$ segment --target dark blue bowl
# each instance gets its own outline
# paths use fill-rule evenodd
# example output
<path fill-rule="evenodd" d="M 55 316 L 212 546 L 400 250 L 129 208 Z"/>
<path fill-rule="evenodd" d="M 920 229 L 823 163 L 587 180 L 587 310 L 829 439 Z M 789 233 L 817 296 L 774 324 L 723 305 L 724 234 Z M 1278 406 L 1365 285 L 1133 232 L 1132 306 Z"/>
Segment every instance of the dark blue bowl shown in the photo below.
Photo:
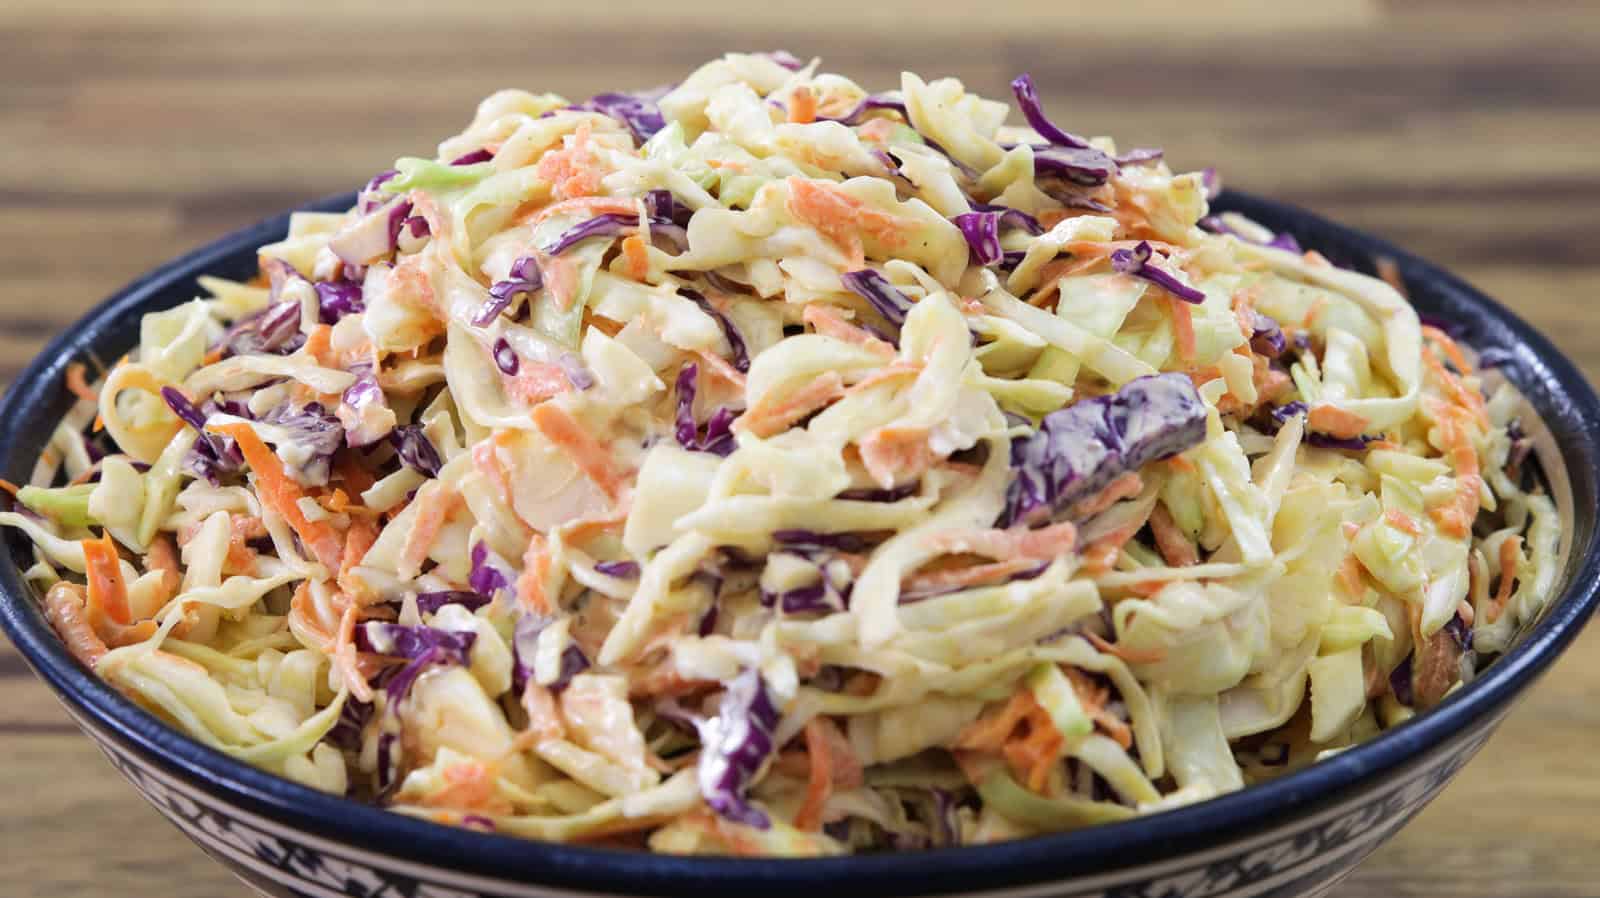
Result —
<path fill-rule="evenodd" d="M 1418 811 L 1482 745 L 1516 700 L 1570 642 L 1600 602 L 1600 560 L 1596 530 L 1599 400 L 1576 367 L 1521 319 L 1450 274 L 1378 240 L 1280 203 L 1229 191 L 1215 206 L 1244 213 L 1342 264 L 1371 272 L 1375 256 L 1394 259 L 1420 311 L 1460 326 L 1467 342 L 1507 359 L 1503 369 L 1545 424 L 1539 456 L 1567 524 L 1562 588 L 1544 615 L 1504 657 L 1434 710 L 1300 773 L 1200 804 L 1089 830 L 994 845 L 915 853 L 812 860 L 684 858 L 524 841 L 436 825 L 313 791 L 241 763 L 185 737 L 134 705 L 75 661 L 53 634 L 21 574 L 27 547 L 13 533 L 0 566 L 0 623 L 25 658 L 120 771 L 173 823 L 254 887 L 270 895 L 382 898 L 461 898 L 491 896 L 694 895 L 704 898 L 953 895 L 1153 897 L 1322 894 Z M 286 214 L 245 229 L 160 267 L 110 298 L 50 344 L 0 401 L 0 476 L 23 482 L 70 399 L 62 385 L 66 365 L 74 360 L 115 358 L 135 344 L 141 315 L 191 299 L 197 274 L 245 279 L 256 272 L 255 248 L 284 236 Z M 309 209 L 340 211 L 354 202 L 349 194 L 318 202 Z"/>

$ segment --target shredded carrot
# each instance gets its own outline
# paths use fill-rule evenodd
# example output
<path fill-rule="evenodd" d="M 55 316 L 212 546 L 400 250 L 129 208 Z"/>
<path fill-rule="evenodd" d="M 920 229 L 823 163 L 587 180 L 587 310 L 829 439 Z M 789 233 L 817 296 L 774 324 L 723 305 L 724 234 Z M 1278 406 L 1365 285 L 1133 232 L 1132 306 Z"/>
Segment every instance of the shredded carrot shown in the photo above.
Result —
<path fill-rule="evenodd" d="M 650 261 L 645 240 L 638 234 L 633 234 L 625 238 L 621 244 L 622 253 L 626 260 L 628 273 L 631 278 L 638 281 L 644 281 L 648 276 L 650 269 Z"/>
<path fill-rule="evenodd" d="M 1065 740 L 1044 709 L 1034 700 L 1034 708 L 1028 716 L 1026 733 L 1005 744 L 1003 754 L 1012 770 L 1030 790 L 1042 794 L 1047 791 L 1051 775 L 1056 769 L 1064 746 Z"/>
<path fill-rule="evenodd" d="M 955 749 L 992 752 L 1000 749 L 1037 702 L 1027 689 L 1019 689 L 1011 697 L 1006 704 L 985 713 L 962 730 L 953 743 Z"/>
<path fill-rule="evenodd" d="M 592 129 L 588 122 L 580 124 L 571 137 L 570 143 L 562 149 L 546 151 L 535 166 L 538 177 L 552 185 L 552 192 L 557 199 L 565 199 L 594 196 L 601 192 L 601 182 L 605 172 L 587 145 Z"/>
<path fill-rule="evenodd" d="M 356 603 L 366 605 L 373 596 L 371 588 L 359 577 L 354 574 L 354 568 L 358 566 L 377 539 L 380 531 L 377 522 L 369 517 L 352 518 L 351 525 L 347 531 L 337 579 L 340 589 L 349 594 Z"/>
<path fill-rule="evenodd" d="M 945 568 L 916 573 L 904 580 L 902 586 L 902 593 L 906 595 L 936 592 L 994 581 L 1032 568 L 1038 563 L 1027 559 L 1013 558 L 990 563 L 956 568 Z"/>
<path fill-rule="evenodd" d="M 858 443 L 860 457 L 864 467 L 879 485 L 887 489 L 898 483 L 910 482 L 929 470 L 938 459 L 929 442 L 929 432 L 926 428 L 883 426 L 868 432 Z"/>
<path fill-rule="evenodd" d="M 1318 267 L 1334 267 L 1332 263 L 1324 256 L 1319 252 L 1315 250 L 1308 250 L 1303 253 L 1303 258 L 1308 262 Z"/>
<path fill-rule="evenodd" d="M 373 697 L 372 689 L 357 667 L 357 654 L 353 639 L 359 610 L 357 603 L 347 598 L 335 636 L 331 657 L 333 665 L 337 667 L 352 696 L 361 702 L 371 702 Z"/>
<path fill-rule="evenodd" d="M 694 351 L 695 356 L 707 365 L 708 373 L 714 374 L 742 391 L 747 383 L 747 377 L 719 354 L 703 349 Z"/>
<path fill-rule="evenodd" d="M 1398 509 L 1390 509 L 1385 514 L 1385 521 L 1396 529 L 1413 536 L 1422 536 L 1422 531 L 1417 522 L 1404 512 Z"/>
<path fill-rule="evenodd" d="M 896 124 L 893 120 L 886 118 L 874 118 L 863 123 L 857 130 L 858 136 L 863 140 L 878 144 L 888 143 L 896 131 Z"/>
<path fill-rule="evenodd" d="M 734 427 L 764 438 L 786 430 L 795 423 L 845 395 L 842 377 L 835 371 L 825 371 L 807 385 L 775 402 L 767 402 L 765 397 L 737 420 Z"/>
<path fill-rule="evenodd" d="M 1198 469 L 1194 462 L 1181 454 L 1172 457 L 1166 460 L 1166 464 L 1176 472 L 1192 474 L 1198 473 Z"/>
<path fill-rule="evenodd" d="M 903 377 L 918 375 L 925 367 L 925 363 L 915 359 L 896 359 L 889 364 L 872 371 L 864 378 L 845 389 L 845 395 L 862 392 L 878 384 L 895 380 Z"/>
<path fill-rule="evenodd" d="M 502 375 L 502 380 L 507 394 L 528 406 L 533 406 L 569 390 L 571 384 L 559 365 L 524 361 L 515 375 Z"/>
<path fill-rule="evenodd" d="M 1045 307 L 1058 290 L 1061 279 L 1086 272 L 1096 267 L 1109 257 L 1114 250 L 1113 244 L 1075 243 L 1069 251 L 1071 255 L 1055 259 L 1040 267 L 1038 275 L 1040 288 L 1027 298 L 1028 303 L 1037 307 Z"/>
<path fill-rule="evenodd" d="M 803 831 L 815 831 L 821 828 L 823 808 L 833 789 L 830 747 L 829 740 L 823 728 L 827 723 L 826 718 L 816 717 L 806 723 L 804 731 L 806 749 L 809 760 L 810 774 L 804 802 L 794 816 L 794 826 Z"/>
<path fill-rule="evenodd" d="M 1481 394 L 1466 387 L 1458 377 L 1448 371 L 1431 348 L 1424 347 L 1422 354 L 1423 360 L 1431 372 L 1438 378 L 1453 402 L 1467 413 L 1481 426 L 1487 429 L 1489 425 L 1485 401 Z"/>
<path fill-rule="evenodd" d="M 1307 422 L 1313 429 L 1340 439 L 1351 439 L 1362 435 L 1370 425 L 1370 421 L 1364 417 L 1332 404 L 1322 403 L 1311 408 L 1307 417 Z"/>
<path fill-rule="evenodd" d="M 1166 297 L 1168 310 L 1172 321 L 1179 357 L 1185 364 L 1192 362 L 1197 354 L 1196 337 L 1193 323 L 1191 304 L 1169 293 Z"/>
<path fill-rule="evenodd" d="M 435 489 L 419 491 L 417 500 L 420 504 L 415 518 L 402 546 L 398 566 L 401 571 L 417 571 L 426 559 L 441 530 L 461 505 L 463 500 L 460 492 L 442 481 L 435 481 Z"/>
<path fill-rule="evenodd" d="M 1346 555 L 1337 572 L 1336 577 L 1339 584 L 1350 597 L 1358 599 L 1364 595 L 1364 590 L 1362 582 L 1362 566 L 1357 556 L 1352 553 Z"/>
<path fill-rule="evenodd" d="M 1423 324 L 1421 328 L 1422 335 L 1438 344 L 1451 362 L 1463 376 L 1470 376 L 1473 369 L 1465 354 L 1457 342 L 1437 326 Z"/>
<path fill-rule="evenodd" d="M 564 311 L 570 309 L 575 302 L 579 291 L 580 280 L 576 263 L 565 256 L 547 256 L 537 254 L 549 294 L 557 308 Z"/>
<path fill-rule="evenodd" d="M 510 814 L 515 810 L 510 801 L 496 793 L 497 775 L 492 766 L 476 759 L 450 764 L 442 772 L 443 783 L 431 792 L 417 799 L 419 804 L 429 807 L 494 814 Z"/>
<path fill-rule="evenodd" d="M 534 745 L 566 738 L 566 724 L 553 695 L 549 689 L 530 679 L 522 692 L 521 703 L 528 715 L 529 721 L 524 733 Z"/>
<path fill-rule="evenodd" d="M 1327 297 L 1323 295 L 1317 295 L 1309 305 L 1306 312 L 1301 321 L 1301 327 L 1309 330 L 1317 319 L 1323 312 L 1327 304 Z"/>
<path fill-rule="evenodd" d="M 1496 592 L 1486 611 L 1487 621 L 1492 624 L 1498 620 L 1508 605 L 1513 593 L 1513 582 L 1517 579 L 1522 541 L 1521 536 L 1510 536 L 1503 541 L 1500 548 L 1500 574 Z"/>
<path fill-rule="evenodd" d="M 91 626 L 100 623 L 102 617 L 108 618 L 112 623 L 126 625 L 132 622 L 124 579 L 120 567 L 120 558 L 108 532 L 99 539 L 84 540 L 80 543 L 85 557 L 88 592 L 87 612 Z"/>
<path fill-rule="evenodd" d="M 330 571 L 337 571 L 343 552 L 343 542 L 336 530 L 326 522 L 308 520 L 297 502 L 307 494 L 288 474 L 277 457 L 246 422 L 213 425 L 207 429 L 233 437 L 256 476 L 261 499 L 286 520 L 321 564 Z"/>
<path fill-rule="evenodd" d="M 532 537 L 523 558 L 523 569 L 516 583 L 517 596 L 525 609 L 546 615 L 554 613 L 555 607 L 551 597 L 547 595 L 547 583 L 552 560 L 548 551 L 547 540 L 536 532 Z"/>
<path fill-rule="evenodd" d="M 160 604 L 163 605 L 177 594 L 181 583 L 181 572 L 178 553 L 170 537 L 159 533 L 151 542 L 144 560 L 144 565 L 147 571 L 158 571 L 162 573 Z"/>
<path fill-rule="evenodd" d="M 235 514 L 231 516 L 228 548 L 223 564 L 223 572 L 228 573 L 249 575 L 254 573 L 258 553 L 248 545 L 249 540 L 266 535 L 265 527 L 260 519 L 246 515 Z"/>
<path fill-rule="evenodd" d="M 303 349 L 318 364 L 324 367 L 333 367 L 335 363 L 331 342 L 332 326 L 324 324 L 319 324 L 312 328 L 306 339 Z"/>
<path fill-rule="evenodd" d="M 1471 413 L 1458 407 L 1445 406 L 1441 403 L 1435 409 L 1442 440 L 1456 473 L 1457 491 L 1450 501 L 1430 509 L 1430 514 L 1443 530 L 1453 536 L 1464 538 L 1469 534 L 1479 507 L 1482 481 L 1477 455 L 1466 432 L 1466 419 Z"/>
<path fill-rule="evenodd" d="M 791 92 L 787 118 L 790 123 L 807 124 L 815 122 L 817 113 L 817 102 L 815 96 L 808 87 L 800 86 Z"/>
<path fill-rule="evenodd" d="M 626 480 L 609 451 L 583 428 L 570 414 L 555 403 L 546 402 L 536 407 L 532 413 L 534 423 L 547 439 L 566 452 L 567 456 L 585 475 L 594 484 L 614 502 L 620 499 L 628 487 Z"/>
<path fill-rule="evenodd" d="M 1109 706 L 1110 688 L 1098 685 L 1085 673 L 1075 668 L 1065 667 L 1063 671 L 1085 711 L 1101 729 L 1125 750 L 1132 746 L 1132 733 L 1127 723 L 1111 711 Z"/>
<path fill-rule="evenodd" d="M 298 585 L 291 599 L 288 620 L 291 630 L 298 637 L 309 640 L 313 647 L 325 653 L 331 653 L 335 638 L 335 634 L 320 614 L 311 591 L 311 583 L 308 579 Z"/>
<path fill-rule="evenodd" d="M 0 489 L 12 496 L 14 499 L 19 495 L 20 489 L 17 485 L 0 477 Z"/>
<path fill-rule="evenodd" d="M 1073 515 L 1081 519 L 1095 515 L 1109 508 L 1117 502 L 1136 495 L 1143 490 L 1143 482 L 1137 473 L 1128 472 L 1119 476 L 1100 491 L 1074 504 L 1072 508 Z"/>
<path fill-rule="evenodd" d="M 790 192 L 787 209 L 797 220 L 814 228 L 845 252 L 853 268 L 865 267 L 864 237 L 869 237 L 891 249 L 905 242 L 905 233 L 915 224 L 897 216 L 872 208 L 832 183 L 791 176 L 787 181 Z"/>
<path fill-rule="evenodd" d="M 832 307 L 816 303 L 806 304 L 803 314 L 804 323 L 813 328 L 815 332 L 870 351 L 887 359 L 896 355 L 893 346 L 860 327 L 849 322 Z"/>
<path fill-rule="evenodd" d="M 59 581 L 47 591 L 44 603 L 47 620 L 75 658 L 92 670 L 110 649 L 90 625 L 86 616 L 84 599 L 78 586 L 67 581 Z"/>
<path fill-rule="evenodd" d="M 66 369 L 65 380 L 66 389 L 74 395 L 83 400 L 97 403 L 99 399 L 97 390 L 89 385 L 86 379 L 86 366 L 82 363 L 75 362 L 68 365 Z"/>
<path fill-rule="evenodd" d="M 1149 521 L 1159 552 L 1168 565 L 1178 567 L 1194 565 L 1199 561 L 1197 548 L 1187 535 L 1179 528 L 1165 504 L 1158 502 L 1151 514 Z"/>
<path fill-rule="evenodd" d="M 536 226 L 551 217 L 566 214 L 581 214 L 587 217 L 609 214 L 633 215 L 638 211 L 635 201 L 631 199 L 601 196 L 586 196 L 567 199 L 526 209 L 518 208 L 516 216 L 517 223 Z"/>
<path fill-rule="evenodd" d="M 1062 522 L 1034 530 L 1019 526 L 1004 530 L 999 529 L 947 531 L 931 534 L 926 541 L 929 546 L 943 552 L 977 554 L 997 559 L 1051 560 L 1071 551 L 1076 545 L 1077 529 L 1071 522 Z"/>
<path fill-rule="evenodd" d="M 1110 641 L 1091 631 L 1085 631 L 1084 636 L 1096 649 L 1103 653 L 1112 655 L 1132 664 L 1144 664 L 1157 663 L 1165 659 L 1167 654 L 1164 649 L 1134 650 Z"/>

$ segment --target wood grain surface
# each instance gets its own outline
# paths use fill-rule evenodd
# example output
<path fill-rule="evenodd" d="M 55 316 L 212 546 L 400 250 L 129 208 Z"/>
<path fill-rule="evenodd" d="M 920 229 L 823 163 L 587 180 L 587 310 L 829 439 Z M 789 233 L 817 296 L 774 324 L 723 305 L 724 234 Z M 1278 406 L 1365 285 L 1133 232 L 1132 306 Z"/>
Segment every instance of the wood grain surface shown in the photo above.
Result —
<path fill-rule="evenodd" d="M 423 153 L 464 124 L 478 98 L 504 85 L 575 95 L 672 81 L 721 50 L 786 47 L 879 88 L 896 85 L 900 69 L 959 76 L 972 88 L 1001 97 L 1015 72 L 1033 71 L 1053 112 L 1076 131 L 1115 134 L 1124 145 L 1163 145 L 1176 167 L 1218 166 L 1229 184 L 1295 201 L 1381 235 L 1454 269 L 1520 312 L 1600 380 L 1600 255 L 1600 7 L 1592 3 L 1326 0 L 1322 2 L 1133 0 L 1095 5 L 1034 0 L 1012 3 L 703 0 L 552 3 L 288 2 L 240 4 L 10 0 L 0 8 L 0 383 L 12 378 L 45 340 L 121 284 L 165 259 L 288 206 L 359 185 L 398 154 Z M 1600 896 L 1600 628 L 1590 629 L 1447 791 L 1335 892 L 1337 896 Z M 0 652 L 0 895 L 210 898 L 247 892 L 148 809 L 73 726 L 8 645 Z"/>

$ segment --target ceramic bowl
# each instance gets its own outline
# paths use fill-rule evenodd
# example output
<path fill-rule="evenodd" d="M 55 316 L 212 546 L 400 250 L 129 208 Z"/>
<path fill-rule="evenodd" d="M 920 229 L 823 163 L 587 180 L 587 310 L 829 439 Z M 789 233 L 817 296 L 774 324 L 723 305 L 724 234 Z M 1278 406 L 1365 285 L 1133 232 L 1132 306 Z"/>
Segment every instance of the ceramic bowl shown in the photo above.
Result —
<path fill-rule="evenodd" d="M 1098 828 L 1001 844 L 916 853 L 805 860 L 686 858 L 526 841 L 441 826 L 319 793 L 243 764 L 187 738 L 128 701 L 68 655 L 45 621 L 20 572 L 27 546 L 10 530 L 0 560 L 0 623 L 26 659 L 117 769 L 171 822 L 255 889 L 271 896 L 386 898 L 548 898 L 552 896 L 694 895 L 700 898 L 789 898 L 944 895 L 1020 898 L 1234 898 L 1324 894 L 1425 805 L 1480 748 L 1517 700 L 1570 642 L 1596 607 L 1600 584 L 1596 524 L 1600 402 L 1575 365 L 1514 314 L 1450 274 L 1381 241 L 1280 203 L 1229 191 L 1217 204 L 1289 233 L 1335 262 L 1371 272 L 1376 256 L 1393 258 L 1420 311 L 1460 327 L 1468 344 L 1494 352 L 1546 427 L 1535 428 L 1539 457 L 1566 522 L 1562 585 L 1543 617 L 1476 680 L 1424 715 L 1304 771 L 1204 803 Z M 283 214 L 165 264 L 113 296 L 52 342 L 18 379 L 0 404 L 0 476 L 23 482 L 70 398 L 61 385 L 70 361 L 115 358 L 135 344 L 140 315 L 191 299 L 200 273 L 243 279 L 255 274 L 255 249 L 287 231 Z M 308 208 L 339 211 L 354 202 L 347 194 Z"/>

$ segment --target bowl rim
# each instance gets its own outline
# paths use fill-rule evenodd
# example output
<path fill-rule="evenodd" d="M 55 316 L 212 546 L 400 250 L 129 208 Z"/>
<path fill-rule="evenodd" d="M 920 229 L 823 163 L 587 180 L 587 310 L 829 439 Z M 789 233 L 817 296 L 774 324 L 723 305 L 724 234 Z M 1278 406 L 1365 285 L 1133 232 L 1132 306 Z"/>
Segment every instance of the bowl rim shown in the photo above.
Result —
<path fill-rule="evenodd" d="M 437 824 L 316 791 L 250 766 L 197 742 L 142 710 L 72 658 L 44 620 L 9 551 L 0 562 L 0 624 L 29 665 L 73 711 L 150 761 L 232 804 L 289 827 L 378 855 L 393 855 L 398 845 L 411 862 L 467 876 L 609 894 L 678 894 L 690 889 L 709 896 L 746 896 L 758 888 L 774 897 L 808 895 L 821 885 L 849 894 L 888 896 L 992 890 L 1117 871 L 1140 861 L 1171 858 L 1269 828 L 1275 820 L 1333 803 L 1416 764 L 1438 747 L 1485 726 L 1554 661 L 1600 604 L 1600 527 L 1591 526 L 1582 546 L 1573 541 L 1565 586 L 1522 640 L 1471 683 L 1425 714 L 1305 770 L 1227 795 L 1120 823 L 991 845 L 821 859 L 680 857 L 580 845 L 538 842 Z M 133 320 L 152 299 L 284 234 L 291 212 L 243 228 L 155 268 L 112 295 L 54 338 L 14 381 L 0 402 L 0 471 L 12 466 L 16 438 L 46 409 L 69 361 L 83 357 L 118 320 Z M 1522 319 L 1451 273 L 1376 238 L 1289 204 L 1229 190 L 1216 205 L 1303 228 L 1396 261 L 1407 274 L 1440 283 L 1508 332 L 1510 341 L 1538 359 L 1538 381 L 1579 421 L 1600 421 L 1600 398 L 1575 365 Z M 1579 428 L 1566 447 L 1572 481 L 1583 477 L 1591 495 L 1600 457 L 1593 428 Z M 341 211 L 353 204 L 353 192 L 310 203 L 293 211 Z"/>

